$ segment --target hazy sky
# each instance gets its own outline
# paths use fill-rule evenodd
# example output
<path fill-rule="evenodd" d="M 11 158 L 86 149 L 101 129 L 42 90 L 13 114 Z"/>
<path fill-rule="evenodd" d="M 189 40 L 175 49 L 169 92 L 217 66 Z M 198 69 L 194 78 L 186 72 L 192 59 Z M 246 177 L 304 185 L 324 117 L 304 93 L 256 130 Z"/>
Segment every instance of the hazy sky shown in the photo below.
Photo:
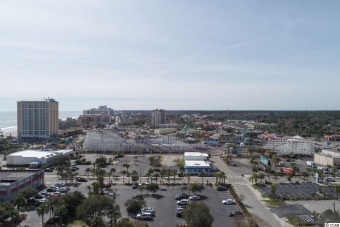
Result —
<path fill-rule="evenodd" d="M 16 100 L 52 97 L 59 101 L 61 110 L 81 110 L 105 104 L 116 110 L 133 109 L 149 109 L 162 108 L 166 109 L 249 110 L 340 110 L 340 1 L 301 0 L 281 1 L 271 0 L 243 1 L 211 0 L 134 0 L 59 1 L 1 0 L 0 8 L 0 111 L 16 111 Z"/>

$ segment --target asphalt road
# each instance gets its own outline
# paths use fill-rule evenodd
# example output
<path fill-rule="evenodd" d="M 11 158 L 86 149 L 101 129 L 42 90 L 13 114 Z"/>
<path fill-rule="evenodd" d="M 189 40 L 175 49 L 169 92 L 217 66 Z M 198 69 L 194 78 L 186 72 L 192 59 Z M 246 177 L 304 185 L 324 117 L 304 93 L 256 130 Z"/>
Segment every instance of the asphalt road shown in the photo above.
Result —
<path fill-rule="evenodd" d="M 212 156 L 211 159 L 216 167 L 225 172 L 228 178 L 228 182 L 233 185 L 236 192 L 240 197 L 241 194 L 244 199 L 244 203 L 247 207 L 249 212 L 254 214 L 259 220 L 259 226 L 266 226 L 270 227 L 275 226 L 283 226 L 283 222 L 276 218 L 273 214 L 259 199 L 255 193 L 255 191 L 250 188 L 249 176 L 241 177 L 242 172 L 241 172 L 236 168 L 228 166 L 225 163 L 219 156 Z"/>

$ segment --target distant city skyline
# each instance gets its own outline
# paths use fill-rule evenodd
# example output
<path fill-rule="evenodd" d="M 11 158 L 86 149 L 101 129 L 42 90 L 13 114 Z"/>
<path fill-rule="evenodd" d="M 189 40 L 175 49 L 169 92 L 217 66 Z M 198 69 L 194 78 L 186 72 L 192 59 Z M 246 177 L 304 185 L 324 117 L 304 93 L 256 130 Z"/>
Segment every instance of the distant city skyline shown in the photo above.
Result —
<path fill-rule="evenodd" d="M 340 110 L 340 75 L 340 47 L 337 43 L 340 39 L 340 1 L 256 1 L 246 0 L 242 1 L 166 0 L 124 1 L 108 0 L 98 1 L 68 0 L 48 1 L 37 0 L 17 1 L 3 0 L 0 4 L 1 11 L 0 18 L 1 33 L 0 40 L 0 111 L 16 111 L 16 102 L 20 100 L 40 99 L 50 97 L 58 99 L 60 111 L 80 111 L 106 104 L 115 110 L 151 110 L 155 109 L 178 110 Z"/>

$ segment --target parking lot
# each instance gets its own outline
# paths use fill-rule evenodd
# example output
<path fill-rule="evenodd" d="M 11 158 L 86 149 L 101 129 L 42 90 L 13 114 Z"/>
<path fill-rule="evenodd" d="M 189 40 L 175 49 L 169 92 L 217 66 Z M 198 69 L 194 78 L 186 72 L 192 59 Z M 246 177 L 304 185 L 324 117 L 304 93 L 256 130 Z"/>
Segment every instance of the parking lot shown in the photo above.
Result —
<path fill-rule="evenodd" d="M 169 186 L 161 185 L 160 190 L 153 195 L 149 192 L 149 196 L 145 196 L 146 206 L 154 208 L 156 212 L 156 214 L 153 221 L 144 221 L 152 226 L 159 227 L 176 226 L 176 224 L 185 224 L 185 220 L 182 218 L 176 217 L 176 203 L 175 196 L 182 193 L 180 186 Z M 238 209 L 237 205 L 223 205 L 221 200 L 233 199 L 228 191 L 218 191 L 213 187 L 205 186 L 205 189 L 200 193 L 202 196 L 202 201 L 207 204 L 210 209 L 210 213 L 213 215 L 214 219 L 213 227 L 228 226 L 234 226 L 236 221 L 242 220 L 241 215 L 238 217 L 229 217 L 229 213 L 240 209 Z M 116 185 L 111 188 L 116 193 L 116 201 L 120 206 L 122 217 L 128 217 L 124 203 L 129 199 L 136 195 L 141 193 L 140 191 L 131 187 L 131 186 Z M 28 217 L 26 221 L 22 223 L 22 225 L 35 226 L 41 226 L 41 220 L 34 210 L 28 212 Z M 89 193 L 87 187 L 94 181 L 90 180 L 89 182 L 82 182 L 76 187 L 70 187 L 70 192 L 75 191 L 79 191 L 86 195 Z M 55 184 L 48 184 L 47 187 L 51 187 Z M 142 195 L 146 195 L 146 191 L 144 191 Z M 188 190 L 183 192 L 188 194 Z"/>
<path fill-rule="evenodd" d="M 304 198 L 306 199 L 312 197 L 316 195 L 318 196 L 322 196 L 323 195 L 319 192 L 322 192 L 327 195 L 329 195 L 333 197 L 336 197 L 336 193 L 331 187 L 327 186 L 321 186 L 315 183 L 279 183 L 281 184 L 277 184 L 277 187 L 275 195 L 280 197 L 289 199 L 300 198 Z M 269 195 L 271 192 L 270 186 L 267 186 L 257 189 L 263 194 Z"/>

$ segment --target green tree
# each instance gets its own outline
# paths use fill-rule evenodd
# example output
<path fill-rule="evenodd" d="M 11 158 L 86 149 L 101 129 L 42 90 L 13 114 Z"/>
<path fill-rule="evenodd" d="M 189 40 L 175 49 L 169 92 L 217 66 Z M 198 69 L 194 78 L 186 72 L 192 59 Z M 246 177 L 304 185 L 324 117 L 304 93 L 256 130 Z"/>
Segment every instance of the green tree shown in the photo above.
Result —
<path fill-rule="evenodd" d="M 305 183 L 306 176 L 307 178 L 309 175 L 309 173 L 307 172 L 302 172 L 302 175 Z"/>
<path fill-rule="evenodd" d="M 44 215 L 48 213 L 49 209 L 48 205 L 46 203 L 42 203 L 36 210 L 37 214 L 42 217 L 42 227 L 44 226 Z"/>
<path fill-rule="evenodd" d="M 114 200 L 103 195 L 93 195 L 93 196 L 84 200 L 77 208 L 77 217 L 80 219 L 85 220 L 86 223 L 91 226 L 95 226 L 97 225 L 93 225 L 93 222 L 103 217 L 104 216 L 108 216 L 110 212 L 115 209 L 115 202 Z"/>
<path fill-rule="evenodd" d="M 154 183 L 149 183 L 151 184 L 146 185 L 146 190 L 152 192 L 153 194 L 159 190 L 159 185 Z"/>
<path fill-rule="evenodd" d="M 112 227 L 114 222 L 115 224 L 117 220 L 117 219 L 121 217 L 121 215 L 120 208 L 118 204 L 115 204 L 113 208 L 113 209 L 110 210 L 107 215 L 109 217 L 110 221 L 110 227 Z"/>
<path fill-rule="evenodd" d="M 277 196 L 275 194 L 277 189 L 277 185 L 275 184 L 271 184 L 270 189 L 270 196 L 271 198 L 275 198 Z"/>
<path fill-rule="evenodd" d="M 183 212 L 184 220 L 185 218 L 188 227 L 198 227 L 196 226 L 203 227 L 211 227 L 213 223 L 214 219 L 210 212 L 209 208 L 205 203 L 201 202 L 193 202 L 188 205 L 188 206 Z"/>
<path fill-rule="evenodd" d="M 194 193 L 196 195 L 197 192 L 201 192 L 202 190 L 202 185 L 198 183 L 192 183 L 190 186 L 190 191 Z"/>
<path fill-rule="evenodd" d="M 128 172 L 130 165 L 128 164 L 123 164 L 123 167 L 125 167 L 127 172 Z"/>
<path fill-rule="evenodd" d="M 172 170 L 173 180 L 174 185 L 176 182 L 176 178 L 178 171 L 175 169 Z"/>
<path fill-rule="evenodd" d="M 13 202 L 14 205 L 16 206 L 18 211 L 20 212 L 21 208 L 27 206 L 27 200 L 25 198 L 22 194 L 18 193 L 18 194 L 15 198 Z"/>
<path fill-rule="evenodd" d="M 136 170 L 133 170 L 131 173 L 131 179 L 134 183 L 138 182 L 139 178 L 139 176 Z"/>
<path fill-rule="evenodd" d="M 200 172 L 198 176 L 201 177 L 202 182 L 201 183 L 203 186 L 204 177 L 206 176 L 205 172 Z"/>
<path fill-rule="evenodd" d="M 126 208 L 128 213 L 130 214 L 134 214 L 135 215 L 140 211 L 143 206 L 145 206 L 145 202 L 144 200 L 136 199 L 130 199 L 126 201 L 124 205 L 125 205 Z"/>
<path fill-rule="evenodd" d="M 95 160 L 95 164 L 98 166 L 96 167 L 103 168 L 107 165 L 107 158 L 104 156 L 102 156 L 100 157 Z"/>
<path fill-rule="evenodd" d="M 183 193 L 183 191 L 188 190 L 188 186 L 184 185 L 182 185 L 180 189 L 181 189 L 182 195 Z"/>

